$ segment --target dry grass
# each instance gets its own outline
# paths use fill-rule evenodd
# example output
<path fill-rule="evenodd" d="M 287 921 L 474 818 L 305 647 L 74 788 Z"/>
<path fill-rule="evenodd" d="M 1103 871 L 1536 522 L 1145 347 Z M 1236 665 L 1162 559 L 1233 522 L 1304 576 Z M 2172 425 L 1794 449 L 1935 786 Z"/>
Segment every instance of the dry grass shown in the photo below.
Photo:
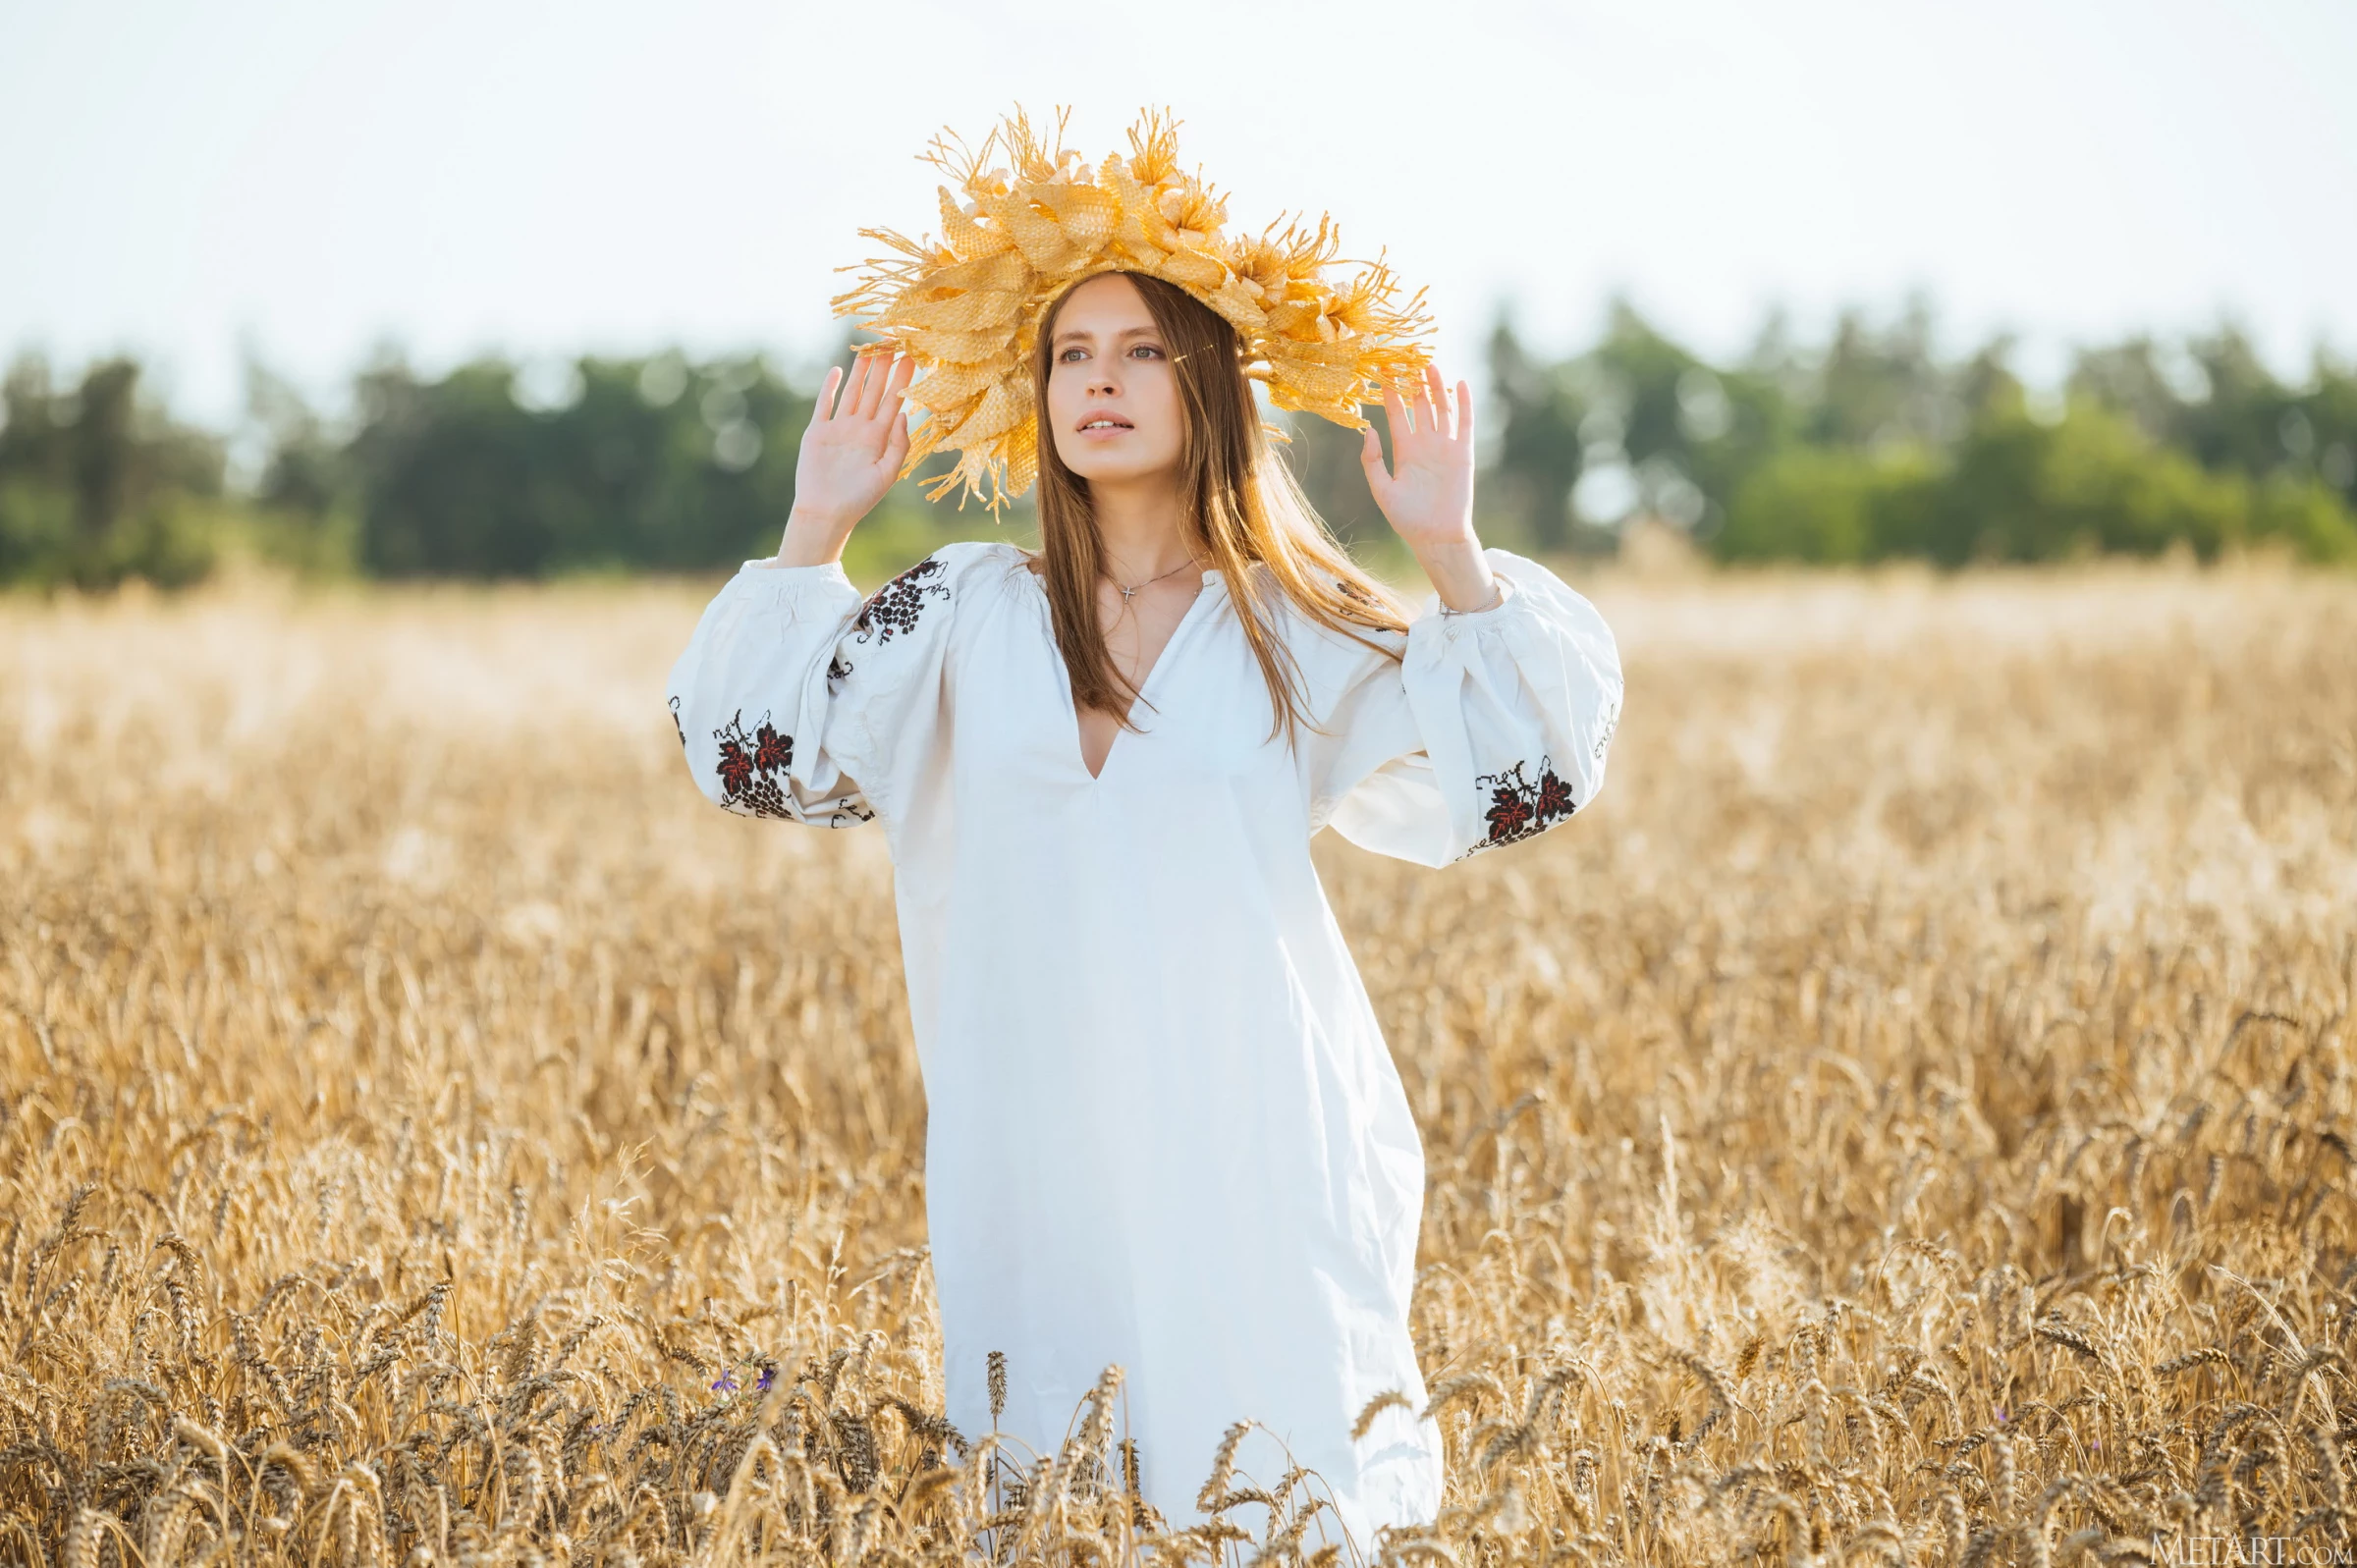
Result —
<path fill-rule="evenodd" d="M 2353 988 L 2357 990 L 2357 589 L 2343 579 L 2113 571 L 2067 576 L 1601 585 L 1632 673 L 1611 787 L 1569 831 L 1438 875 L 1323 846 L 1331 889 L 1401 1062 L 1430 1155 L 1415 1329 L 1452 1459 L 1450 1507 L 1435 1534 L 1361 1544 L 1398 1562 L 2059 1562 L 2222 1552 L 2212 1537 L 2289 1537 L 2291 1557 L 2349 1548 Z M 944 1434 L 920 1200 L 922 1117 L 880 838 L 747 823 L 712 810 L 685 783 L 658 687 L 699 598 L 668 590 L 286 599 L 252 588 L 185 602 L 0 611 L 0 1562 L 951 1561 L 986 1547 L 1024 1560 L 1294 1559 L 1316 1536 L 1283 1478 L 1215 1477 L 1233 1541 L 1139 1526 L 1086 1423 L 1046 1484 L 981 1486 L 986 1451 Z"/>

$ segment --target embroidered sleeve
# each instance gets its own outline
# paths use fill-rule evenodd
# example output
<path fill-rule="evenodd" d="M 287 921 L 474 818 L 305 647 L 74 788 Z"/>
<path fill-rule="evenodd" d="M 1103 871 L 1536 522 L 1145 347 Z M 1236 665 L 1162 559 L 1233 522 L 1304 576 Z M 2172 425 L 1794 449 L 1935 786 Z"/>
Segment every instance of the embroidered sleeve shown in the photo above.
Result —
<path fill-rule="evenodd" d="M 1602 786 L 1609 744 L 1619 715 L 1623 686 L 1616 639 L 1592 604 L 1542 567 L 1505 551 L 1486 552 L 1505 588 L 1505 600 L 1487 611 L 1442 616 L 1435 605 L 1411 625 L 1400 662 L 1366 665 L 1361 678 L 1338 701 L 1330 742 L 1312 779 L 1312 828 L 1328 825 L 1365 846 L 1435 867 L 1537 837 L 1584 809 Z"/>
<path fill-rule="evenodd" d="M 919 563 L 862 601 L 839 565 L 794 568 L 748 562 L 711 602 L 671 675 L 667 699 L 692 776 L 708 799 L 741 815 L 834 827 L 855 826 L 890 810 L 897 771 L 928 748 L 950 611 L 949 566 L 939 554 Z"/>

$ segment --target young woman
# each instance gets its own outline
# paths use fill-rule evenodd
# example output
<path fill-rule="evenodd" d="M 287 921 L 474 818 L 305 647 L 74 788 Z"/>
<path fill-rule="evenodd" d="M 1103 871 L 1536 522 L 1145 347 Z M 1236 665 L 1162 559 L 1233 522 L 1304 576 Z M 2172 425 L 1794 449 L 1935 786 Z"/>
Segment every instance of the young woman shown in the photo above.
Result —
<path fill-rule="evenodd" d="M 1377 502 L 1436 585 L 1440 605 L 1411 620 L 1324 534 L 1263 438 L 1235 329 L 1185 290 L 1152 276 L 1110 269 L 1066 289 L 1041 318 L 1030 374 L 1038 424 L 1040 553 L 998 542 L 948 545 L 863 602 L 837 563 L 848 535 L 903 469 L 910 363 L 877 352 L 829 377 L 800 453 L 795 504 L 776 558 L 747 563 L 710 605 L 669 682 L 692 776 L 711 800 L 740 812 L 839 827 L 880 818 L 891 839 L 904 955 L 928 1108 L 927 1204 L 950 1420 L 969 1434 L 995 1427 L 1050 1453 L 1102 1370 L 1121 1363 L 1147 1501 L 1182 1525 L 1227 1427 L 1253 1419 L 1237 1469 L 1273 1486 L 1291 1460 L 1318 1473 L 1352 1536 L 1435 1517 L 1444 1471 L 1407 1323 L 1425 1169 L 1407 1100 L 1309 855 L 1318 830 L 1434 868 L 1561 824 L 1596 795 L 1622 690 L 1615 641 L 1591 605 L 1540 566 L 1476 541 L 1469 388 L 1389 388 L 1391 465 L 1369 430 L 1362 457 Z M 989 1353 L 1006 1354 L 1006 1405 L 994 1422 L 985 1381 Z M 1387 1390 L 1405 1395 L 1353 1438 L 1360 1410 Z"/>

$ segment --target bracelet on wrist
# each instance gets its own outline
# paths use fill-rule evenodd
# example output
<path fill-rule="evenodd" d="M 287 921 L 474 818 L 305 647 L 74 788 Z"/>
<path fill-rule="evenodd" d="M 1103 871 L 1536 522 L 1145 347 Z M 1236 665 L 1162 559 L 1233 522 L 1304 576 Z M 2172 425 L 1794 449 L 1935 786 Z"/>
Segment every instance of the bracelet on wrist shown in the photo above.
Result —
<path fill-rule="evenodd" d="M 1504 604 L 1506 597 L 1506 586 L 1504 577 L 1494 577 L 1494 592 L 1488 603 L 1470 610 L 1456 610 L 1442 602 L 1441 611 L 1443 617 L 1481 614 L 1498 608 Z"/>

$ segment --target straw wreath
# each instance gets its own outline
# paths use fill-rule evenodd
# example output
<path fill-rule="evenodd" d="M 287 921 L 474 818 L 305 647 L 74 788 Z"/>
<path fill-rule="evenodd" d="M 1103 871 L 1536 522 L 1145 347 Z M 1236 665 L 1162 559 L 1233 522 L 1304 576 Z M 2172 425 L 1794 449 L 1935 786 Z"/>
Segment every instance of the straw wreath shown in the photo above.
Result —
<path fill-rule="evenodd" d="M 1178 165 L 1176 123 L 1165 113 L 1146 112 L 1128 134 L 1129 153 L 1109 155 L 1093 168 L 1062 144 L 1065 115 L 1047 136 L 1018 108 L 974 149 L 947 131 L 921 156 L 955 181 L 939 189 L 942 238 L 914 241 L 887 228 L 860 231 L 898 253 L 841 269 L 861 273 L 859 286 L 835 298 L 834 309 L 914 358 L 919 371 L 906 396 L 915 410 L 904 476 L 934 453 L 956 451 L 960 460 L 926 492 L 934 500 L 959 486 L 995 508 L 1027 490 L 1037 474 L 1038 439 L 1030 366 L 1039 322 L 1063 291 L 1091 275 L 1116 270 L 1149 274 L 1178 286 L 1233 324 L 1243 343 L 1247 375 L 1267 384 L 1270 404 L 1362 429 L 1361 405 L 1380 402 L 1380 383 L 1418 374 L 1429 361 L 1423 293 L 1398 303 L 1398 282 L 1384 262 L 1338 262 L 1339 235 L 1329 216 L 1310 229 L 1295 221 L 1249 237 L 1229 233 L 1226 198 Z"/>

